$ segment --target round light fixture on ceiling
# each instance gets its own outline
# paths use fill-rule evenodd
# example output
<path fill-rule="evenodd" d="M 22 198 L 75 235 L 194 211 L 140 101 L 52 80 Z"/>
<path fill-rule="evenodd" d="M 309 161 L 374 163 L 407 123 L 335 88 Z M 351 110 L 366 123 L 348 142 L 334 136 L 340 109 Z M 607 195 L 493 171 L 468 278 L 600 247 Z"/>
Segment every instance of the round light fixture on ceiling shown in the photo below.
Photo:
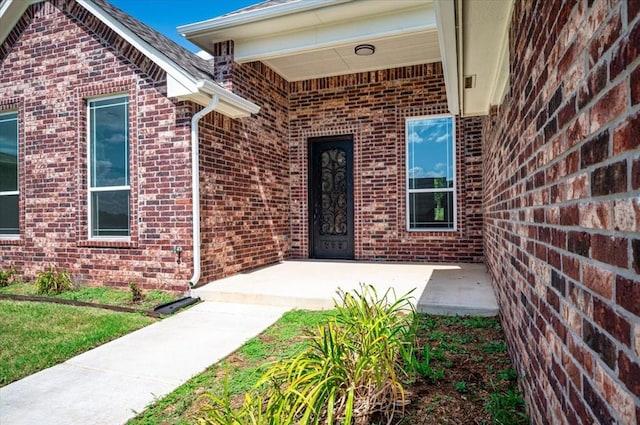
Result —
<path fill-rule="evenodd" d="M 355 47 L 355 54 L 359 56 L 369 56 L 374 54 L 375 52 L 375 46 L 371 44 L 360 44 Z"/>

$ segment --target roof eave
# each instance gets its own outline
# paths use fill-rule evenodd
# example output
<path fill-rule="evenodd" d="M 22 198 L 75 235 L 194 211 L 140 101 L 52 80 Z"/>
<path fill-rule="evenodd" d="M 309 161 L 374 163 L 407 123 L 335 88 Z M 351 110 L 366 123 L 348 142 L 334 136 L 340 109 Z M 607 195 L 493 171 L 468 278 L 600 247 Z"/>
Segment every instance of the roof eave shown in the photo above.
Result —
<path fill-rule="evenodd" d="M 249 24 L 263 20 L 311 10 L 328 5 L 344 3 L 353 0 L 306 0 L 274 5 L 261 9 L 251 10 L 235 14 L 227 15 L 203 21 L 177 27 L 178 32 L 182 35 L 188 38 L 206 33 Z"/>
<path fill-rule="evenodd" d="M 2 19 L 2 25 L 0 25 L 0 45 L 4 42 L 26 10 L 31 5 L 40 2 L 44 0 L 4 0 L 0 2 L 0 16 Z"/>
<path fill-rule="evenodd" d="M 216 84 L 206 80 L 202 80 L 198 82 L 199 93 L 205 93 L 210 98 L 217 95 L 219 98 L 219 102 L 215 110 L 232 118 L 241 118 L 256 114 L 260 111 L 260 107 L 252 102 Z"/>

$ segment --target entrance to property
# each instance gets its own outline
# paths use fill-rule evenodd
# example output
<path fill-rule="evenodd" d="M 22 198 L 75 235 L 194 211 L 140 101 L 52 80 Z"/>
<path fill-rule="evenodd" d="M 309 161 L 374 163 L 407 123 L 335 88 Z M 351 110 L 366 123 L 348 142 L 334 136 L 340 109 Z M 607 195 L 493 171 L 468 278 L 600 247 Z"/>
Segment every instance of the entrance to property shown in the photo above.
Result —
<path fill-rule="evenodd" d="M 351 135 L 329 137 L 309 138 L 309 245 L 311 258 L 336 259 L 354 259 L 354 226 L 353 219 L 354 215 L 353 194 L 353 144 Z"/>

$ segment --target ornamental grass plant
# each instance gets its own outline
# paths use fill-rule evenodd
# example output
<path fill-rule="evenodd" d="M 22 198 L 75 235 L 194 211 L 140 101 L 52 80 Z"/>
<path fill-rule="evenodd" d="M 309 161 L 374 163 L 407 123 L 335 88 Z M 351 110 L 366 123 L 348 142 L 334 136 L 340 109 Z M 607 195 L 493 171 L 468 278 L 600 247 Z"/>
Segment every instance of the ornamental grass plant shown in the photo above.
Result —
<path fill-rule="evenodd" d="M 337 314 L 308 338 L 308 343 L 302 351 L 291 357 L 272 363 L 238 408 L 233 406 L 227 391 L 220 397 L 208 394 L 209 401 L 198 423 L 219 425 L 350 424 L 367 424 L 374 416 L 379 423 L 391 424 L 395 418 L 402 417 L 406 402 L 403 384 L 409 375 L 405 366 L 413 354 L 416 315 L 410 300 L 410 293 L 398 298 L 391 289 L 379 296 L 373 287 L 363 285 L 352 293 L 338 292 L 339 300 L 335 302 Z"/>

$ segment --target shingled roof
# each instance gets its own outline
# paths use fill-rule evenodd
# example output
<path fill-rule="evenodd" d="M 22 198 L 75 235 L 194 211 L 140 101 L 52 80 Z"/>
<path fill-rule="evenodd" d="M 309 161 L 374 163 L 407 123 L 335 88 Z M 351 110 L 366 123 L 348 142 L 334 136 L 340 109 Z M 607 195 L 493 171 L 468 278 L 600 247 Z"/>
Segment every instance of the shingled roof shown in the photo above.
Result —
<path fill-rule="evenodd" d="M 225 17 L 232 16 L 240 14 L 247 12 L 259 10 L 274 6 L 301 1 L 302 0 L 266 0 L 259 3 L 252 5 L 246 7 L 220 16 Z"/>
<path fill-rule="evenodd" d="M 190 74 L 200 79 L 207 79 L 215 83 L 212 65 L 192 52 L 179 45 L 172 40 L 121 10 L 111 4 L 105 0 L 91 0 L 98 6 L 131 31 L 143 40 L 161 52 L 170 60 L 182 68 Z"/>

